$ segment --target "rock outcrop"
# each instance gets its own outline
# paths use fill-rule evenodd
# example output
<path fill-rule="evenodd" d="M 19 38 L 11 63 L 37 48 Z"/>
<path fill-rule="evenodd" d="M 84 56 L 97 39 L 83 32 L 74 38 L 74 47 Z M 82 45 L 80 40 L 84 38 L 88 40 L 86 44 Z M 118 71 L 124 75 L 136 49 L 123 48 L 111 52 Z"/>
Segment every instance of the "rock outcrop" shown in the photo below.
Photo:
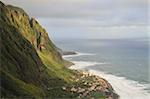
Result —
<path fill-rule="evenodd" d="M 62 89 L 67 91 L 70 92 L 77 93 L 79 98 L 88 98 L 88 99 L 93 97 L 93 99 L 97 98 L 102 97 L 109 99 L 118 99 L 119 97 L 115 92 L 111 85 L 104 79 L 98 76 L 92 75 L 87 72 L 83 71 L 76 71 L 78 75 L 78 78 L 75 79 L 75 84 L 73 86 L 69 87 L 62 87 Z"/>
<path fill-rule="evenodd" d="M 58 61 L 62 60 L 61 56 L 58 51 L 57 51 L 55 46 L 51 40 L 49 39 L 48 34 L 44 28 L 43 29 L 41 25 L 40 25 L 36 19 L 32 18 L 30 18 L 24 10 L 20 8 L 9 5 L 5 5 L 1 3 L 0 10 L 1 8 L 1 12 L 0 15 L 2 20 L 10 24 L 19 30 L 22 36 L 23 35 L 33 46 L 34 44 L 34 46 L 36 50 L 40 50 L 40 51 L 44 50 L 53 55 L 50 56 L 55 56 L 53 57 L 54 61 Z"/>

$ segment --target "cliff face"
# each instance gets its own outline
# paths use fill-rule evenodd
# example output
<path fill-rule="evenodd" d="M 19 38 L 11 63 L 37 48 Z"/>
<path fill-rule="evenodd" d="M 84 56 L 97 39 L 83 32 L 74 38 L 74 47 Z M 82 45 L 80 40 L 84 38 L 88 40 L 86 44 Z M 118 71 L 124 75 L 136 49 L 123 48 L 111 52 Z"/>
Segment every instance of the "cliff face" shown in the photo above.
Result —
<path fill-rule="evenodd" d="M 50 39 L 49 40 L 48 34 L 45 29 L 41 27 L 41 26 L 34 18 L 30 18 L 25 12 L 23 9 L 9 5 L 8 6 L 1 4 L 1 19 L 8 23 L 12 25 L 19 30 L 22 35 L 33 45 L 34 45 L 35 49 L 37 50 L 44 51 L 42 50 L 47 51 L 47 52 L 53 54 L 50 56 L 55 56 L 57 57 L 53 57 L 54 61 L 55 61 L 59 62 L 58 61 L 62 60 L 61 55 L 56 51 L 56 47 L 55 46 Z"/>
<path fill-rule="evenodd" d="M 103 99 L 107 97 L 115 97 L 117 96 L 114 92 L 111 86 L 105 86 L 108 82 L 94 76 L 88 76 L 79 72 L 67 69 L 65 66 L 73 63 L 63 60 L 57 48 L 52 42 L 49 38 L 47 33 L 34 18 L 31 18 L 20 8 L 4 4 L 0 1 L 0 35 L 1 39 L 0 40 L 1 58 L 0 62 L 1 64 L 0 71 L 0 75 L 1 85 L 0 83 L 1 98 L 26 98 L 28 99 L 33 98 L 37 99 L 44 98 L 54 99 L 57 98 L 86 98 L 97 97 Z M 96 86 L 92 84 L 94 81 L 95 83 L 102 82 L 107 83 L 104 85 L 100 83 Z M 113 98 L 116 99 L 118 98 Z"/>
<path fill-rule="evenodd" d="M 49 96 L 47 97 L 62 97 L 60 96 L 64 94 L 68 94 L 63 91 L 62 91 L 60 86 L 67 84 L 71 79 L 71 72 L 63 66 L 69 63 L 64 60 L 63 60 L 61 56 L 57 51 L 55 46 L 48 37 L 48 35 L 46 31 L 41 27 L 37 21 L 33 18 L 30 19 L 28 15 L 20 8 L 4 5 L 1 1 L 0 3 L 0 34 L 1 40 L 0 44 L 1 52 L 1 66 L 0 70 L 1 72 L 0 76 L 1 80 L 1 97 L 13 98 L 18 97 L 34 97 L 36 98 Z M 56 95 L 54 89 L 60 92 Z M 72 94 L 67 93 L 70 95 Z"/>
<path fill-rule="evenodd" d="M 40 82 L 43 80 L 46 80 L 46 77 L 42 77 L 43 74 L 44 76 L 44 66 L 37 54 L 35 50 L 27 40 L 21 35 L 20 35 L 18 30 L 14 27 L 0 20 L 1 43 L 1 73 L 0 78 L 1 76 L 2 95 L 6 96 L 13 95 L 13 93 L 15 97 L 15 94 L 29 95 L 33 96 L 34 90 L 32 94 L 32 92 L 27 92 L 31 90 L 26 90 L 29 88 L 33 89 L 32 88 L 36 90 L 36 85 L 39 85 L 44 87 L 44 83 Z M 42 93 L 40 92 L 39 92 L 40 94 Z M 8 93 L 10 92 L 11 94 Z"/>

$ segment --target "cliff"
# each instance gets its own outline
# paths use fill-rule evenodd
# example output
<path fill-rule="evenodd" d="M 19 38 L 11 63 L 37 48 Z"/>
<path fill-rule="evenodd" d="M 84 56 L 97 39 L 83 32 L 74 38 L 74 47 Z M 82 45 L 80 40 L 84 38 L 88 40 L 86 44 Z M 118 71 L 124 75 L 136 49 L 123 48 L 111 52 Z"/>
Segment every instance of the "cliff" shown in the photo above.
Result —
<path fill-rule="evenodd" d="M 62 91 L 60 86 L 66 84 L 71 81 L 71 75 L 72 77 L 71 71 L 65 68 L 65 65 L 71 63 L 62 59 L 61 55 L 57 51 L 55 46 L 49 38 L 47 32 L 39 25 L 37 21 L 33 18 L 30 19 L 28 15 L 20 8 L 4 5 L 1 1 L 0 3 L 0 27 L 1 43 L 0 41 L 1 47 L 1 76 L 0 74 L 1 80 L 1 87 L 2 97 L 36 97 L 47 97 L 45 96 L 54 97 L 63 97 L 61 96 L 63 92 L 67 94 L 69 94 L 63 91 Z M 58 91 L 58 93 L 60 89 L 60 93 L 56 94 L 54 90 L 54 89 Z M 47 94 L 51 91 L 52 91 L 51 94 Z M 48 90 L 50 88 L 53 90 Z"/>
<path fill-rule="evenodd" d="M 0 39 L 1 57 L 1 64 L 0 73 L 1 83 L 0 87 L 1 93 L 1 98 L 54 98 L 77 98 L 81 94 L 77 92 L 73 92 L 69 89 L 75 86 L 82 87 L 83 85 L 81 80 L 77 81 L 76 82 L 76 78 L 81 78 L 81 73 L 70 70 L 65 67 L 67 65 L 71 65 L 72 63 L 62 59 L 61 55 L 58 51 L 58 49 L 49 38 L 48 34 L 44 28 L 40 25 L 36 19 L 30 18 L 24 10 L 20 8 L 9 5 L 6 5 L 0 2 L 0 33 L 1 41 Z M 101 91 L 97 92 L 101 94 L 98 96 L 103 98 L 107 97 L 111 95 L 116 95 L 111 87 L 107 85 L 107 87 L 103 89 L 110 89 L 110 95 L 105 95 L 105 91 Z M 69 90 L 64 90 L 64 87 L 68 89 Z"/>

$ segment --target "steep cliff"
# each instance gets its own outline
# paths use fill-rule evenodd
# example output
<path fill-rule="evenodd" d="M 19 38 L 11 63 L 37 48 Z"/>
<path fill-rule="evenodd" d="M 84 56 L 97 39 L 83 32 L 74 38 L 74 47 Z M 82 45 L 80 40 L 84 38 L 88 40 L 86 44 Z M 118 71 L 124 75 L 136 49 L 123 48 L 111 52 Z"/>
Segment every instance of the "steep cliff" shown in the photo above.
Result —
<path fill-rule="evenodd" d="M 0 4 L 0 32 L 1 40 L 0 44 L 1 52 L 1 69 L 0 67 L 1 75 L 0 74 L 1 82 L 1 96 L 9 98 L 10 97 L 34 97 L 36 98 L 49 96 L 47 97 L 60 97 L 64 94 L 72 95 L 61 90 L 60 86 L 64 85 L 71 81 L 71 75 L 72 77 L 71 71 L 65 68 L 65 64 L 66 64 L 70 63 L 62 59 L 60 54 L 57 51 L 55 45 L 49 40 L 48 35 L 44 29 L 40 26 L 36 20 L 32 18 L 30 19 L 26 13 L 21 9 L 16 7 L 4 5 L 1 1 Z M 59 93 L 56 94 L 56 88 Z"/>
<path fill-rule="evenodd" d="M 49 38 L 48 34 L 44 28 L 33 18 L 31 18 L 27 15 L 23 9 L 16 7 L 4 4 L 0 2 L 0 44 L 1 54 L 0 52 L 1 57 L 0 61 L 1 65 L 0 70 L 0 81 L 1 79 L 0 88 L 0 93 L 1 98 L 15 98 L 13 99 L 20 98 L 25 98 L 29 99 L 31 98 L 40 99 L 50 98 L 48 99 L 65 98 L 87 98 L 96 97 L 104 99 L 104 98 L 109 97 L 115 99 L 117 99 L 118 96 L 115 94 L 113 89 L 109 83 L 101 78 L 93 76 L 86 75 L 81 73 L 77 71 L 67 69 L 65 65 L 71 65 L 72 63 L 62 59 L 61 55 L 58 51 L 58 49 Z M 99 83 L 96 85 L 95 87 L 95 83 Z"/>
<path fill-rule="evenodd" d="M 35 49 L 38 50 L 43 51 L 41 50 L 48 51 L 46 52 L 53 54 L 50 56 L 56 56 L 52 58 L 54 59 L 53 60 L 58 62 L 62 59 L 58 52 L 57 53 L 56 48 L 55 46 L 50 39 L 49 40 L 48 34 L 45 29 L 43 29 L 40 25 L 34 18 L 30 18 L 25 12 L 25 11 L 20 8 L 12 6 L 11 5 L 5 6 L 1 4 L 1 19 L 17 28 L 24 37 L 29 41 L 30 41 L 31 44 L 34 45 Z"/>

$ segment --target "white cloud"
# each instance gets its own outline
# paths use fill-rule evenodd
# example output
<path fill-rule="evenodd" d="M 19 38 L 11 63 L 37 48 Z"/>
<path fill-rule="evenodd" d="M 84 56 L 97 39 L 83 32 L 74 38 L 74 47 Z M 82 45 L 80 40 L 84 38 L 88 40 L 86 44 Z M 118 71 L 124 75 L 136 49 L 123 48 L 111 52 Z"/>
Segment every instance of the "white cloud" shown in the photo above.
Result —
<path fill-rule="evenodd" d="M 73 34 L 78 33 L 84 35 L 93 35 L 93 37 L 116 37 L 131 37 L 129 36 L 136 37 L 142 37 L 147 35 L 147 31 L 146 31 L 144 26 L 148 25 L 148 0 L 2 0 L 3 2 L 22 7 L 32 16 L 39 17 L 44 17 L 49 19 L 45 21 L 45 20 L 41 18 L 40 20 L 44 26 L 48 28 L 48 30 L 53 32 L 60 33 L 68 34 L 71 33 Z M 99 33 L 99 36 L 95 36 L 98 35 Z"/>
<path fill-rule="evenodd" d="M 56 38 L 59 37 L 66 37 L 73 38 L 71 37 L 78 38 L 133 38 L 148 37 L 148 29 L 150 29 L 150 26 L 144 25 L 145 24 L 129 25 L 110 25 L 102 26 L 104 25 L 99 25 L 99 22 L 95 23 L 97 22 L 91 20 L 87 22 L 82 20 L 74 20 L 72 23 L 72 20 L 68 20 L 68 21 L 61 19 L 63 20 L 55 20 L 43 19 L 39 19 L 40 23 L 48 30 L 49 34 Z M 65 22 L 67 23 L 64 23 Z M 56 24 L 57 23 L 59 24 Z"/>

